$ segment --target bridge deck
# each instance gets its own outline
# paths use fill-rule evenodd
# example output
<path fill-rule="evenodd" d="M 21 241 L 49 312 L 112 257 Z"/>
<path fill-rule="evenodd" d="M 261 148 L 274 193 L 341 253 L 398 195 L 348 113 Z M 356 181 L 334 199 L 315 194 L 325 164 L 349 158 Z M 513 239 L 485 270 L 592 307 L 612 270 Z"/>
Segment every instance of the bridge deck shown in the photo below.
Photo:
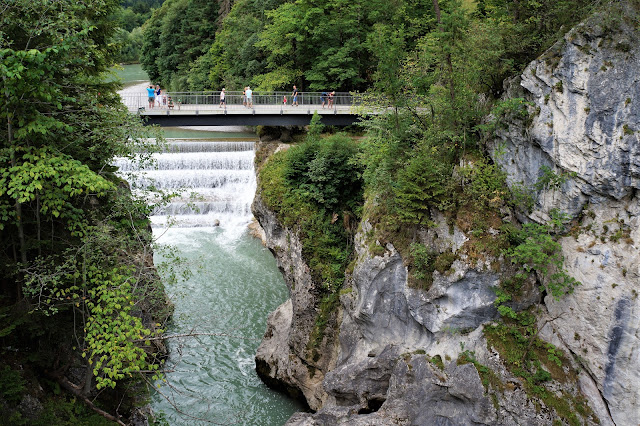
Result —
<path fill-rule="evenodd" d="M 322 116 L 322 122 L 327 125 L 348 125 L 354 123 L 359 117 L 354 111 L 354 97 L 350 94 L 342 93 L 334 95 L 332 107 L 322 105 L 322 99 L 328 102 L 328 97 L 316 92 L 299 92 L 299 106 L 292 106 L 290 96 L 287 104 L 282 103 L 283 92 L 254 93 L 252 108 L 242 105 L 242 92 L 227 92 L 227 103 L 220 107 L 220 92 L 191 92 L 167 93 L 159 104 L 155 104 L 150 109 L 147 95 L 138 88 L 138 92 L 121 93 L 122 100 L 130 112 L 145 117 L 148 124 L 158 124 L 163 126 L 252 125 L 305 125 L 309 123 L 312 115 L 316 112 Z M 170 97 L 173 101 L 173 108 L 167 106 Z"/>
<path fill-rule="evenodd" d="M 197 115 L 201 114 L 216 115 L 227 115 L 231 114 L 236 115 L 271 114 L 290 114 L 303 115 L 312 114 L 317 111 L 320 114 L 345 114 L 349 115 L 353 114 L 353 107 L 349 105 L 345 105 L 335 106 L 330 108 L 319 105 L 303 105 L 297 106 L 285 105 L 255 105 L 251 108 L 245 107 L 241 105 L 229 105 L 225 107 L 220 107 L 216 105 L 211 105 L 181 104 L 170 108 L 163 106 L 150 109 L 147 107 L 129 107 L 130 112 L 148 116 L 167 115 Z"/>
<path fill-rule="evenodd" d="M 357 121 L 358 117 L 353 111 L 353 107 L 349 105 L 341 105 L 330 108 L 319 105 L 303 105 L 297 106 L 285 105 L 256 105 L 252 108 L 248 108 L 241 105 L 229 105 L 223 108 L 216 105 L 198 104 L 180 104 L 170 108 L 165 106 L 149 109 L 145 107 L 135 108 L 129 108 L 130 111 L 146 118 L 147 124 L 157 124 L 163 126 L 206 126 L 229 125 L 267 125 L 271 126 L 292 125 L 308 125 L 312 116 L 316 111 L 321 116 L 323 124 L 339 126 L 350 125 Z"/>
<path fill-rule="evenodd" d="M 277 126 L 302 125 L 308 125 L 316 109 L 308 108 L 293 110 L 283 108 L 282 110 L 266 109 L 257 108 L 253 109 L 235 109 L 229 108 L 225 110 L 161 110 L 139 111 L 140 115 L 146 119 L 145 124 L 156 124 L 162 126 L 201 126 L 254 125 Z M 342 110 L 327 110 L 317 109 L 323 124 L 335 126 L 344 126 L 353 124 L 360 119 L 358 115 L 347 112 L 346 108 Z"/>

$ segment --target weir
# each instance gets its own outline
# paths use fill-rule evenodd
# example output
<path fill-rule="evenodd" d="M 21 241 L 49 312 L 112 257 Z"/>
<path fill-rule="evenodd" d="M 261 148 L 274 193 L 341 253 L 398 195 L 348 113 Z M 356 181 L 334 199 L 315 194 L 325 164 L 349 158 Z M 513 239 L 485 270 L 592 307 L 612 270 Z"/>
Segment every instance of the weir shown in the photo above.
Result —
<path fill-rule="evenodd" d="M 149 170 L 140 170 L 135 163 L 125 159 L 118 160 L 116 164 L 126 176 L 134 191 L 144 190 L 153 187 L 165 192 L 175 194 L 170 203 L 156 208 L 151 219 L 154 226 L 164 225 L 170 217 L 177 226 L 183 227 L 224 225 L 225 228 L 246 225 L 251 219 L 250 206 L 255 192 L 256 184 L 254 165 L 254 141 L 225 142 L 210 140 L 191 140 L 171 139 L 164 152 L 152 154 L 157 169 Z"/>

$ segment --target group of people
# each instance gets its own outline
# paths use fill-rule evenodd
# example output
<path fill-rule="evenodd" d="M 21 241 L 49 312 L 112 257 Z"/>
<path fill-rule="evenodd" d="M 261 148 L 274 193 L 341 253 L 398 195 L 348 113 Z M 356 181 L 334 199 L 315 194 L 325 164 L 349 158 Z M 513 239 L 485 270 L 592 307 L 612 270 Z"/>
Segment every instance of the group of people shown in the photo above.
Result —
<path fill-rule="evenodd" d="M 162 90 L 159 85 L 154 86 L 150 85 L 147 89 L 148 95 L 149 109 L 156 107 L 160 108 L 167 107 L 170 109 L 174 107 L 173 101 L 171 97 L 167 97 L 166 93 Z M 249 108 L 253 108 L 253 93 L 250 86 L 246 86 L 243 91 L 242 100 L 243 106 Z M 323 109 L 325 105 L 330 109 L 334 104 L 335 91 L 328 92 L 323 91 L 320 98 Z M 298 99 L 298 90 L 295 84 L 291 94 L 291 106 L 299 106 Z M 226 107 L 226 89 L 222 88 L 220 95 L 220 108 Z M 283 105 L 286 106 L 288 100 L 286 94 L 283 98 Z"/>
<path fill-rule="evenodd" d="M 249 85 L 243 88 L 242 101 L 244 107 L 253 108 L 253 96 L 252 98 L 253 93 Z M 222 88 L 220 95 L 220 108 L 226 107 L 226 89 Z"/>
<path fill-rule="evenodd" d="M 252 108 L 253 106 L 253 94 L 252 90 L 250 86 L 246 86 L 243 91 L 243 106 L 247 107 L 248 108 Z"/>
<path fill-rule="evenodd" d="M 322 91 L 324 92 L 321 93 L 321 98 L 320 96 L 322 108 L 325 108 L 325 103 L 329 109 L 330 108 L 334 105 L 334 101 L 335 91 L 327 92 Z"/>
<path fill-rule="evenodd" d="M 334 104 L 335 91 L 327 92 L 323 91 L 320 98 L 322 106 L 324 109 L 326 104 L 330 109 Z M 299 106 L 298 101 L 298 91 L 296 85 L 293 85 L 293 90 L 291 94 L 291 106 Z M 286 94 L 283 98 L 283 105 L 286 106 L 287 104 L 287 98 Z"/>
<path fill-rule="evenodd" d="M 147 89 L 148 97 L 149 109 L 153 109 L 155 107 L 161 108 L 164 107 L 173 108 L 174 104 L 172 98 L 167 96 L 165 92 L 161 90 L 159 85 L 154 86 L 150 85 Z"/>

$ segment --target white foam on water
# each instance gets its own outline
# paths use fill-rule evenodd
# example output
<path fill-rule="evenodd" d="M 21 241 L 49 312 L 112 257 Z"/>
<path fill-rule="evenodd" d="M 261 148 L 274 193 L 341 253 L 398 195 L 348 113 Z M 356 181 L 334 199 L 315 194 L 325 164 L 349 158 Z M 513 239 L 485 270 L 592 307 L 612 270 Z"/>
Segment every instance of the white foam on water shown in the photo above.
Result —
<path fill-rule="evenodd" d="M 174 139 L 169 141 L 169 152 L 153 154 L 154 168 L 140 168 L 137 162 L 122 158 L 116 159 L 115 164 L 120 170 L 120 175 L 129 181 L 133 191 L 139 194 L 150 188 L 176 194 L 169 203 L 156 207 L 151 217 L 152 227 L 161 229 L 169 226 L 181 228 L 202 228 L 219 226 L 229 240 L 239 237 L 245 231 L 252 218 L 250 207 L 255 193 L 256 181 L 254 166 L 254 142 L 249 141 L 233 142 L 199 141 Z M 148 201 L 153 202 L 153 194 Z"/>

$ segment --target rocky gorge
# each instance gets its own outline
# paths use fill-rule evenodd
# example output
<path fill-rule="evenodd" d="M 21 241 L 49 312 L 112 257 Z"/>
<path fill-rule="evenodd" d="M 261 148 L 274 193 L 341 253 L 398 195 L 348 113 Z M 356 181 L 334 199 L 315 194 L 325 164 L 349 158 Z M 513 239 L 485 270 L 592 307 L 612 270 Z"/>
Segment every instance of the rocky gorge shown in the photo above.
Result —
<path fill-rule="evenodd" d="M 427 290 L 410 287 L 406 262 L 393 244 L 372 238 L 372 226 L 366 218 L 361 222 L 353 244 L 357 258 L 341 292 L 339 306 L 329 317 L 323 339 L 313 349 L 309 344 L 320 305 L 320 294 L 302 254 L 302 244 L 295 230 L 285 227 L 257 194 L 252 209 L 265 233 L 267 246 L 274 253 L 290 292 L 290 299 L 269 316 L 267 331 L 256 356 L 257 371 L 266 382 L 305 400 L 314 413 L 297 413 L 287 422 L 291 425 L 486 424 L 579 424 L 632 425 L 640 419 L 640 358 L 638 285 L 640 272 L 640 204 L 637 194 L 640 175 L 640 54 L 638 10 L 621 4 L 621 19 L 594 16 L 571 30 L 545 54 L 529 65 L 519 78 L 506 83 L 506 97 L 523 99 L 527 109 L 526 118 L 505 117 L 488 147 L 494 161 L 507 172 L 509 186 L 535 187 L 545 172 L 562 178 L 538 188 L 530 209 L 502 212 L 510 221 L 544 223 L 559 209 L 571 220 L 570 232 L 560 239 L 566 272 L 582 284 L 560 299 L 541 289 L 533 278 L 525 282 L 518 298 L 510 303 L 514 311 L 535 311 L 535 327 L 544 351 L 551 351 L 559 362 L 543 362 L 539 369 L 554 378 L 544 392 L 536 393 L 510 368 L 505 349 L 488 329 L 501 316 L 496 306 L 496 291 L 511 265 L 499 254 L 474 255 L 469 249 L 470 231 L 448 222 L 442 213 L 432 210 L 433 226 L 419 232 L 420 241 L 438 253 L 456 254 L 447 273 L 433 272 L 433 282 Z"/>

